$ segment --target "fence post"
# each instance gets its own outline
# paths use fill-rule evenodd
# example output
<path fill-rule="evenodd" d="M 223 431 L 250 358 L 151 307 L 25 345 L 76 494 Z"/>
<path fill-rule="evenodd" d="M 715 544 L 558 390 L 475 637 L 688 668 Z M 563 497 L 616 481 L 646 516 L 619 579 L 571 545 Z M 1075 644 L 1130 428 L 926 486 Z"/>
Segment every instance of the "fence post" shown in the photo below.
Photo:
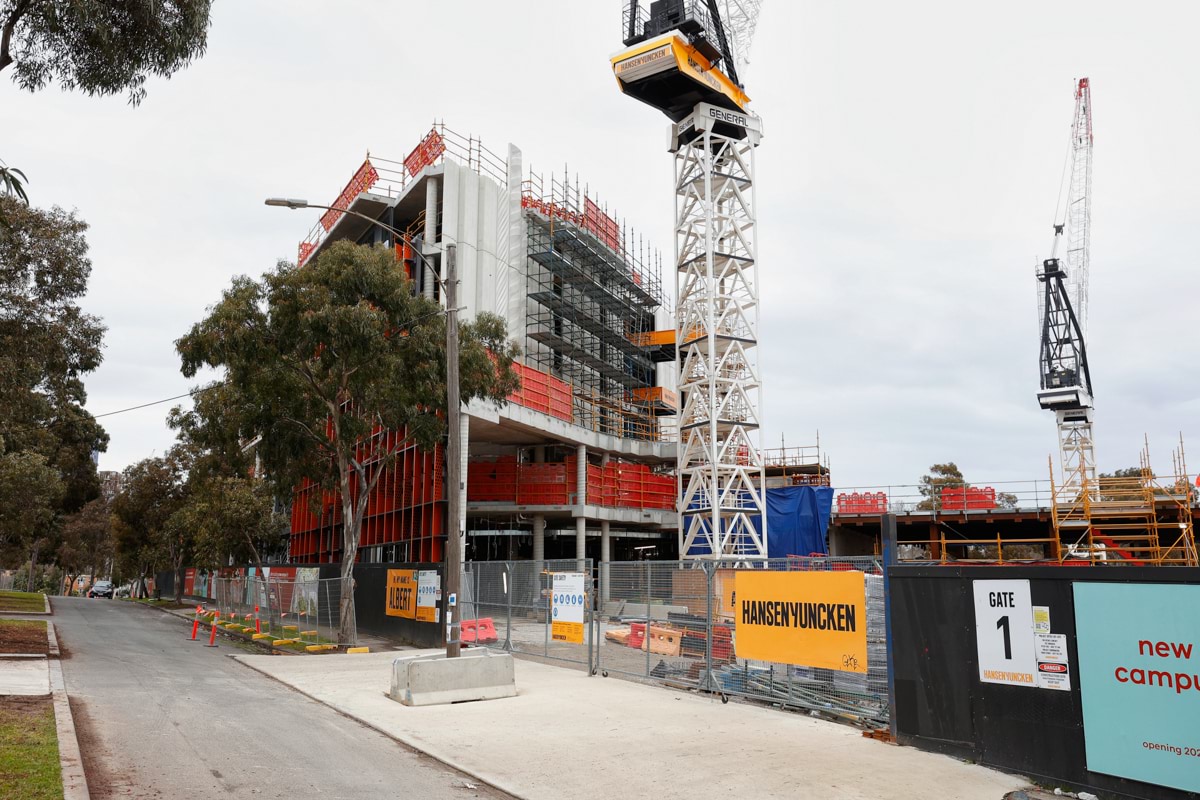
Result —
<path fill-rule="evenodd" d="M 513 568 L 514 562 L 508 560 L 505 564 L 507 579 L 505 586 L 506 602 L 506 637 L 503 650 L 512 651 L 511 633 L 512 627 L 512 598 L 515 587 L 515 573 Z"/>
<path fill-rule="evenodd" d="M 595 593 L 592 589 L 593 585 L 592 580 L 594 565 L 590 560 L 586 560 L 585 601 L 585 634 L 587 650 L 587 672 L 589 677 L 593 675 L 592 648 L 594 640 L 592 628 L 594 617 L 592 607 L 595 601 Z"/>
<path fill-rule="evenodd" d="M 651 672 L 651 650 L 650 646 L 651 636 L 651 619 L 652 615 L 650 609 L 651 593 L 652 571 L 651 562 L 646 560 L 646 579 L 644 600 L 646 612 L 646 616 L 644 627 L 643 645 L 646 651 L 646 676 L 650 678 Z"/>
<path fill-rule="evenodd" d="M 881 519 L 883 555 L 883 581 L 885 624 L 885 639 L 888 703 L 888 714 L 890 733 L 894 741 L 897 732 L 895 708 L 895 686 L 892 623 L 892 598 L 890 590 L 890 570 L 896 563 L 897 533 L 896 517 L 891 514 L 886 514 Z"/>
<path fill-rule="evenodd" d="M 715 632 L 714 619 L 713 599 L 715 590 L 714 581 L 716 571 L 716 562 L 710 563 L 706 561 L 702 564 L 706 578 L 706 625 L 705 648 L 705 665 L 704 678 L 699 688 L 713 690 L 717 688 L 713 680 L 714 674 L 712 652 L 712 643 Z"/>

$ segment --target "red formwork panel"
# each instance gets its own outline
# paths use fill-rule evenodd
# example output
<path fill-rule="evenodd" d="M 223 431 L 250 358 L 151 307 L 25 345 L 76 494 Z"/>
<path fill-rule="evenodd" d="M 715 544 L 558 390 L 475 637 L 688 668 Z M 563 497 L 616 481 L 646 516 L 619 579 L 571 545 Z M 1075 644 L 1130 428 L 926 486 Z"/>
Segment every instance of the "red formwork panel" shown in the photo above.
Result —
<path fill-rule="evenodd" d="M 440 447 L 426 453 L 410 443 L 401 451 L 393 464 L 386 469 L 369 496 L 360 534 L 360 548 L 376 545 L 406 544 L 408 560 L 428 560 L 435 554 L 440 557 L 442 549 L 438 539 L 444 535 L 445 492 L 444 487 L 444 450 Z M 293 492 L 292 522 L 289 555 L 292 559 L 323 563 L 337 560 L 341 549 L 341 503 L 337 492 L 324 491 L 310 482 L 305 482 Z M 378 430 L 374 434 L 375 443 L 395 447 L 403 440 L 394 432 Z M 351 501 L 357 499 L 359 490 L 356 484 L 351 487 Z"/>
<path fill-rule="evenodd" d="M 573 404 L 571 387 L 564 382 L 548 374 L 521 364 L 514 364 L 514 369 L 520 380 L 520 387 L 508 397 L 509 401 L 554 417 L 568 421 L 573 421 Z"/>

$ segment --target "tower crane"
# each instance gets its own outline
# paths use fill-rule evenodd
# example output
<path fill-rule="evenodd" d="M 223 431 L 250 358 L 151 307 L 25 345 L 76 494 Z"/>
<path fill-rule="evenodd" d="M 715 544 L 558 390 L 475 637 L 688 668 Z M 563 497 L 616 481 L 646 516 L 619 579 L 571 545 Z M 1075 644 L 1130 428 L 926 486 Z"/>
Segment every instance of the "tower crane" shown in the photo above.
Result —
<path fill-rule="evenodd" d="M 1038 399 L 1041 407 L 1056 412 L 1064 497 L 1079 498 L 1086 492 L 1094 496 L 1098 487 L 1093 440 L 1093 393 L 1085 343 L 1087 310 L 1093 135 L 1089 78 L 1080 78 L 1076 87 L 1069 157 L 1070 167 L 1065 208 L 1056 209 L 1052 252 L 1037 271 L 1041 325 L 1040 365 L 1041 383 Z M 1061 259 L 1058 254 L 1065 230 L 1066 252 Z"/>
<path fill-rule="evenodd" d="M 764 467 L 760 443 L 761 383 L 756 354 L 759 308 L 754 173 L 756 149 L 762 137 L 762 122 L 749 108 L 750 101 L 740 80 L 762 0 L 655 0 L 648 4 L 627 0 L 622 16 L 623 49 L 611 61 L 621 91 L 663 112 L 670 120 L 669 148 L 675 164 L 676 364 L 681 399 L 678 466 L 680 556 L 686 558 L 736 558 L 747 561 L 767 558 Z"/>

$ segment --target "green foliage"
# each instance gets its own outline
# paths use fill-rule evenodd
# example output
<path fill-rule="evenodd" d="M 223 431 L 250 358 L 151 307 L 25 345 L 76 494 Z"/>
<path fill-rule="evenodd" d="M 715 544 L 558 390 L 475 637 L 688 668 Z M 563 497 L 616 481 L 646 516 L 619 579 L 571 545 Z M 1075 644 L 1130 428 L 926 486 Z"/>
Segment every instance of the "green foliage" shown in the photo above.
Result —
<path fill-rule="evenodd" d="M 378 431 L 405 431 L 408 440 L 428 450 L 444 439 L 446 398 L 445 317 L 439 305 L 416 294 L 390 248 L 361 246 L 338 241 L 302 268 L 283 262 L 259 280 L 239 276 L 207 316 L 177 342 L 184 374 L 190 377 L 206 366 L 224 369 L 229 391 L 223 401 L 224 445 L 261 436 L 256 451 L 265 473 L 283 495 L 306 478 L 338 491 L 344 508 L 343 572 L 346 577 L 356 557 L 362 517 L 370 490 L 400 449 L 395 439 Z M 502 318 L 484 313 L 460 327 L 460 400 L 482 399 L 501 404 L 519 384 L 511 363 L 518 346 L 508 341 Z M 351 485 L 357 489 L 357 503 L 352 501 Z"/>
<path fill-rule="evenodd" d="M 57 509 L 64 490 L 63 482 L 44 456 L 29 452 L 11 452 L 0 455 L 0 560 L 11 564 L 14 560 L 22 561 L 32 552 L 48 541 L 53 532 Z"/>
<path fill-rule="evenodd" d="M 190 555 L 190 543 L 185 531 L 176 526 L 168 526 L 168 522 L 183 504 L 184 477 L 178 460 L 169 456 L 145 459 L 127 468 L 124 473 L 124 489 L 112 502 L 112 524 L 115 549 L 122 574 L 144 577 L 161 563 L 169 563 L 174 568 Z"/>
<path fill-rule="evenodd" d="M 82 311 L 77 302 L 86 292 L 91 269 L 85 233 L 88 226 L 74 214 L 57 208 L 47 211 L 28 207 L 11 197 L 0 195 L 0 208 L 9 225 L 0 231 L 0 437 L 6 450 L 41 453 L 66 481 L 62 511 L 76 511 L 100 491 L 90 453 L 107 448 L 108 435 L 83 406 L 86 399 L 82 377 L 99 366 L 104 328 L 99 319 Z"/>
<path fill-rule="evenodd" d="M 916 507 L 921 510 L 939 510 L 941 506 L 941 490 L 946 487 L 958 487 L 967 485 L 960 470 L 954 462 L 948 462 L 943 464 L 935 464 L 930 467 L 929 472 L 920 479 L 919 492 L 924 498 Z"/>
<path fill-rule="evenodd" d="M 202 55 L 206 47 L 212 0 L 75 0 L 66 3 L 55 0 L 0 0 L 0 72 L 12 64 L 14 81 L 23 89 L 37 91 L 56 81 L 66 90 L 79 90 L 88 95 L 106 96 L 128 91 L 130 103 L 136 105 L 146 96 L 145 82 L 149 76 L 168 77 Z"/>
<path fill-rule="evenodd" d="M 288 519 L 275 511 L 274 497 L 267 482 L 250 478 L 210 476 L 205 480 L 189 485 L 188 501 L 178 514 L 192 526 L 195 536 L 194 546 L 196 567 L 214 568 L 232 563 L 253 562 L 261 568 L 264 558 L 286 551 Z"/>
<path fill-rule="evenodd" d="M 96 576 L 113 554 L 113 538 L 110 505 L 101 497 L 87 503 L 77 512 L 67 517 L 63 526 L 62 535 L 56 553 L 56 562 L 70 579 L 82 574 Z"/>
<path fill-rule="evenodd" d="M 24 186 L 28 181 L 23 171 L 13 167 L 9 167 L 0 159 L 0 193 L 17 199 L 28 205 L 28 196 Z M 0 216 L 0 223 L 4 218 Z"/>

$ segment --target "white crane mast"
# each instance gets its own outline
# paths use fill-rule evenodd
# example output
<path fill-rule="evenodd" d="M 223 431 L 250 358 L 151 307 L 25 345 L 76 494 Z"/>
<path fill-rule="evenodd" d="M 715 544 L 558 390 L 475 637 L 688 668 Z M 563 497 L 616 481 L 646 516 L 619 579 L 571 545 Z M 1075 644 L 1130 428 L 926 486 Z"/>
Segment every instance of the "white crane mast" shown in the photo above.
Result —
<path fill-rule="evenodd" d="M 757 335 L 760 311 L 757 259 L 755 188 L 755 152 L 762 135 L 762 121 L 752 113 L 738 74 L 739 61 L 745 63 L 762 0 L 654 0 L 648 4 L 627 0 L 621 28 L 626 49 L 611 60 L 622 91 L 662 111 L 672 122 L 669 149 L 675 158 L 676 344 L 680 398 L 678 469 L 680 557 L 761 561 L 768 557 L 764 467 L 761 445 L 762 384 L 757 361 Z"/>
<path fill-rule="evenodd" d="M 1088 78 L 1081 78 L 1076 87 L 1069 159 L 1070 171 L 1067 183 L 1067 201 L 1061 221 L 1056 211 L 1052 256 L 1043 262 L 1038 272 L 1041 324 L 1041 389 L 1037 395 L 1041 406 L 1056 411 L 1062 478 L 1062 496 L 1069 503 L 1079 502 L 1086 495 L 1096 498 L 1098 489 L 1093 436 L 1093 396 L 1085 340 L 1087 315 L 1093 136 L 1090 85 Z M 1065 230 L 1067 247 L 1064 259 L 1057 258 L 1059 241 Z"/>

